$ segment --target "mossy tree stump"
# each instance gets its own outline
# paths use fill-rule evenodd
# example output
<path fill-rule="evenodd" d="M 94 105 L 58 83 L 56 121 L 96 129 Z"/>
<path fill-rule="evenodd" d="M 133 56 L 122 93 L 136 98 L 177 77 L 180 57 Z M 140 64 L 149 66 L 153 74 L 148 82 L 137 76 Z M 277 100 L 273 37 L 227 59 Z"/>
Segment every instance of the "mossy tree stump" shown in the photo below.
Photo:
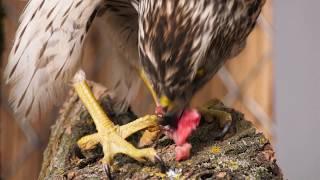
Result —
<path fill-rule="evenodd" d="M 244 118 L 242 114 L 232 109 L 222 106 L 220 107 L 231 113 L 235 124 L 232 135 L 231 134 L 223 140 L 216 140 L 215 135 L 219 130 L 219 126 L 215 122 L 209 123 L 202 122 L 200 126 L 190 139 L 190 141 L 193 146 L 191 159 L 180 162 L 175 162 L 174 146 L 173 142 L 165 137 L 160 138 L 154 146 L 168 167 L 168 171 L 163 173 L 158 165 L 149 162 L 143 163 L 139 163 L 126 156 L 120 155 L 116 157 L 113 167 L 112 175 L 114 179 L 283 179 L 281 172 L 276 163 L 273 150 L 269 141 L 248 122 Z M 51 130 L 51 135 L 48 146 L 44 154 L 44 158 L 42 168 L 39 179 L 107 179 L 104 171 L 99 161 L 103 157 L 101 146 L 89 152 L 80 152 L 76 145 L 77 140 L 81 137 L 95 132 L 95 128 L 90 116 L 76 95 L 72 92 L 70 96 L 66 101 L 55 124 Z M 131 113 L 118 113 L 112 106 L 113 100 L 113 95 L 100 85 L 91 83 L 96 96 L 116 123 L 127 121 L 136 117 Z M 139 135 L 128 138 L 135 145 Z"/>

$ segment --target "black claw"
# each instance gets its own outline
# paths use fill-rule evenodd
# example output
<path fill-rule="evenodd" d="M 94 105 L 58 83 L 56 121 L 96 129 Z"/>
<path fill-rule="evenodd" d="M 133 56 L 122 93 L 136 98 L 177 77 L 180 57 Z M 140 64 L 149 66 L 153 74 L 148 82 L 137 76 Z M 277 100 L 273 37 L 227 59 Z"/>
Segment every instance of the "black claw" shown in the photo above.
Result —
<path fill-rule="evenodd" d="M 227 132 L 228 134 L 229 129 L 230 130 L 232 123 L 231 121 L 229 124 L 228 122 L 227 126 L 226 124 L 221 133 L 223 134 L 223 137 Z"/>
<path fill-rule="evenodd" d="M 81 159 L 85 159 L 86 158 L 81 151 L 80 147 L 76 144 L 74 147 L 74 152 L 75 156 Z"/>
<path fill-rule="evenodd" d="M 111 167 L 107 164 L 103 164 L 103 168 L 105 173 L 109 180 L 113 180 L 111 173 Z"/>
<path fill-rule="evenodd" d="M 156 162 L 158 165 L 159 163 L 161 173 L 164 173 L 168 171 L 168 169 L 169 169 L 161 158 L 161 157 L 157 155 L 155 156 Z"/>
<path fill-rule="evenodd" d="M 228 133 L 232 126 L 232 122 L 231 122 L 227 124 L 226 124 L 221 132 L 219 132 L 216 136 L 216 138 L 220 139 L 221 138 L 222 138 Z"/>

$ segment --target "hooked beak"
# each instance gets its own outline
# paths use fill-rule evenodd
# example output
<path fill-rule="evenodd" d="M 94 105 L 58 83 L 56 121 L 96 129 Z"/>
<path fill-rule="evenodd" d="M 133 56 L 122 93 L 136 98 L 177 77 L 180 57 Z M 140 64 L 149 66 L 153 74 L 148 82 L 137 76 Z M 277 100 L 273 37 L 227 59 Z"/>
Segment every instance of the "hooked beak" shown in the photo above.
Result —
<path fill-rule="evenodd" d="M 163 109 L 162 120 L 161 124 L 164 125 L 168 125 L 173 128 L 176 128 L 180 118 L 181 118 L 186 107 L 186 103 L 185 103 L 181 101 L 171 101 L 168 97 L 164 96 L 163 95 L 160 99 L 160 104 Z"/>

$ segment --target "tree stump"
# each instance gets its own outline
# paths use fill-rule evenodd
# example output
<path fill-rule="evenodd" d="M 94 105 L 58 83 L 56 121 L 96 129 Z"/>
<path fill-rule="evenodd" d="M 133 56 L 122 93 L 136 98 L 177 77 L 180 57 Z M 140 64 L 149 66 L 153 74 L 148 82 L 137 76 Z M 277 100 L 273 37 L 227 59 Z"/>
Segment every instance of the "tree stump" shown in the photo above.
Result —
<path fill-rule="evenodd" d="M 197 130 L 189 139 L 193 147 L 190 160 L 179 162 L 175 162 L 174 142 L 164 136 L 155 142 L 154 146 L 165 163 L 168 168 L 166 172 L 161 172 L 160 166 L 150 162 L 140 163 L 126 156 L 122 155 L 116 156 L 112 169 L 112 177 L 115 179 L 283 179 L 281 171 L 276 163 L 275 154 L 268 140 L 260 133 L 258 133 L 251 123 L 245 120 L 243 114 L 227 107 L 221 106 L 222 109 L 226 110 L 232 114 L 234 125 L 234 131 L 222 140 L 218 140 L 214 137 L 220 129 L 219 125 L 214 121 L 210 123 L 202 122 Z M 45 152 L 39 179 L 107 179 L 106 175 L 99 160 L 103 157 L 102 149 L 98 146 L 96 149 L 86 152 L 80 152 L 76 145 L 77 140 L 84 135 L 95 133 L 95 126 L 90 116 L 75 93 L 70 93 L 69 97 L 66 101 L 54 126 L 52 126 L 50 140 L 47 148 Z M 100 101 L 102 105 L 115 122 L 121 124 L 136 118 L 132 112 L 120 113 L 113 107 L 115 101 L 114 95 L 103 87 L 94 83 L 90 83 L 93 90 L 96 96 Z M 141 133 L 127 139 L 132 143 L 136 145 Z"/>

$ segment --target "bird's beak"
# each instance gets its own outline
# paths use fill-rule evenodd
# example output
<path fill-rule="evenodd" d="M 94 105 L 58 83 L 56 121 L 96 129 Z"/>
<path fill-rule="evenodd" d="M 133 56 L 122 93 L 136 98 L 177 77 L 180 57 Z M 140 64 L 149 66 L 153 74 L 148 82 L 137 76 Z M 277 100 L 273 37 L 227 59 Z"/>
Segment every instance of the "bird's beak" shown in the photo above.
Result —
<path fill-rule="evenodd" d="M 164 96 L 163 95 L 160 99 L 160 104 L 162 107 L 164 111 L 163 119 L 163 123 L 174 127 L 177 123 L 183 113 L 183 112 L 185 108 L 185 103 L 177 101 L 171 101 L 168 97 Z"/>

